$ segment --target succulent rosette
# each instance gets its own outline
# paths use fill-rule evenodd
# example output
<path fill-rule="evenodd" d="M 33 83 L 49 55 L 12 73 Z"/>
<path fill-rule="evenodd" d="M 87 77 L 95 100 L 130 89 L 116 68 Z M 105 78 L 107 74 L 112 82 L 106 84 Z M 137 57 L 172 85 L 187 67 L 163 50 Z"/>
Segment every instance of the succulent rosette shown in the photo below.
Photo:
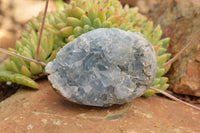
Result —
<path fill-rule="evenodd" d="M 40 47 L 38 59 L 43 62 L 47 63 L 53 60 L 56 56 L 56 54 L 59 50 L 61 48 L 69 42 L 86 32 L 99 28 L 118 28 L 127 31 L 136 32 L 141 32 L 152 44 L 156 53 L 157 57 L 157 70 L 156 77 L 152 85 L 154 87 L 165 91 L 168 87 L 168 83 L 167 85 L 168 78 L 163 76 L 168 70 L 170 66 L 166 68 L 162 68 L 165 62 L 169 59 L 170 55 L 169 53 L 166 53 L 168 46 L 170 38 L 165 38 L 161 39 L 162 31 L 159 25 L 155 27 L 153 26 L 153 22 L 149 21 L 146 17 L 139 13 L 138 12 L 138 8 L 130 8 L 127 4 L 124 8 L 118 0 L 72 0 L 70 4 L 66 4 L 64 10 L 60 11 L 53 11 L 47 14 L 47 16 Z M 33 62 L 29 62 L 17 57 L 13 56 L 9 56 L 5 61 L 0 64 L 0 82 L 4 82 L 8 81 L 24 85 L 33 88 L 38 88 L 37 83 L 33 80 L 36 78 L 46 74 L 43 66 L 40 65 Z M 22 34 L 21 39 L 16 42 L 15 49 L 10 48 L 9 51 L 13 52 L 20 55 L 27 57 L 31 59 L 35 59 L 36 55 L 37 44 L 39 36 L 39 30 L 41 26 L 42 22 L 43 13 L 40 13 L 38 17 L 33 19 L 27 24 L 26 29 Z M 156 91 L 148 89 L 144 95 L 145 96 L 151 96 Z"/>

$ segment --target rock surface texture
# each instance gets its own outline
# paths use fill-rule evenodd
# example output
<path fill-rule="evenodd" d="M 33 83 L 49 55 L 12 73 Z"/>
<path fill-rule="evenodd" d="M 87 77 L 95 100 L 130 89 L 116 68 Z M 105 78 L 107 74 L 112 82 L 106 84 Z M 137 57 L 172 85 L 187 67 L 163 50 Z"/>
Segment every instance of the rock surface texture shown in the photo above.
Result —
<path fill-rule="evenodd" d="M 200 131 L 199 124 L 200 126 L 200 112 L 178 103 L 165 98 L 159 97 L 155 95 L 148 98 L 144 98 L 140 97 L 127 104 L 121 105 L 117 105 L 107 108 L 92 107 L 75 104 L 66 100 L 54 92 L 48 80 L 38 81 L 40 89 L 37 91 L 33 91 L 25 89 L 19 91 L 10 97 L 0 103 L 0 129 L 1 133 L 152 133 L 199 133 Z"/>
<path fill-rule="evenodd" d="M 184 0 L 168 0 L 164 1 L 158 0 L 156 5 L 160 5 L 154 7 L 149 14 L 149 18 L 153 19 L 156 24 L 160 24 L 163 30 L 164 35 L 171 38 L 169 49 L 169 51 L 173 56 L 181 50 L 191 39 L 200 28 L 200 22 L 199 24 L 200 16 L 200 0 L 190 0 L 192 1 Z M 200 45 L 197 40 L 193 44 L 179 59 L 179 60 L 174 63 L 173 64 L 168 74 L 170 87 L 174 92 L 181 94 L 191 95 L 200 97 Z"/>
<path fill-rule="evenodd" d="M 126 5 L 127 4 L 131 7 L 135 7 L 136 5 L 139 9 L 139 12 L 143 14 L 149 13 L 148 12 L 152 6 L 155 2 L 157 0 L 118 0 L 120 1 L 122 5 Z"/>
<path fill-rule="evenodd" d="M 73 41 L 69 43 L 62 48 L 57 55 L 55 60 L 49 63 L 46 67 L 46 72 L 50 74 L 48 78 L 52 84 L 56 91 L 71 101 L 81 104 L 95 106 L 110 106 L 113 104 L 123 104 L 131 101 L 135 98 L 140 96 L 149 88 L 152 83 L 154 79 L 157 67 L 156 56 L 153 48 L 150 42 L 140 33 L 135 33 L 128 31 L 124 31 L 119 29 L 111 28 L 101 28 L 96 30 L 91 31 L 82 35 Z"/>

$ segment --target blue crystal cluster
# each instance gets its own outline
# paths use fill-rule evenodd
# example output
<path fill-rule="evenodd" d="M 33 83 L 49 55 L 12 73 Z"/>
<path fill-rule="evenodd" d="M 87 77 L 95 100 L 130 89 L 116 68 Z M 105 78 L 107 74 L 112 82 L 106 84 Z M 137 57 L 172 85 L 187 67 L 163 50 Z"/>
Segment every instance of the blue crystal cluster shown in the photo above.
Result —
<path fill-rule="evenodd" d="M 110 106 L 114 104 L 123 104 L 131 101 L 135 98 L 141 96 L 149 88 L 152 83 L 154 79 L 157 67 L 156 56 L 153 48 L 151 44 L 141 33 L 128 31 L 124 31 L 119 29 L 113 28 L 100 28 L 83 34 L 69 43 L 64 46 L 58 53 L 56 57 L 53 61 L 48 63 L 45 69 L 49 74 L 48 78 L 52 85 L 55 90 L 70 101 L 80 104 L 103 107 Z"/>

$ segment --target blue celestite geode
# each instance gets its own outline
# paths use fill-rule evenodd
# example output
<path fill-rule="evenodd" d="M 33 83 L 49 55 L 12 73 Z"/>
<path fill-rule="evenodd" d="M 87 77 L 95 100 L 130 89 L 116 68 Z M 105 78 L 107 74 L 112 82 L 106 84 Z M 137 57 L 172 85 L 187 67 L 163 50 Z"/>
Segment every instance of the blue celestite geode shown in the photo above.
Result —
<path fill-rule="evenodd" d="M 49 74 L 48 78 L 52 85 L 55 90 L 70 101 L 80 104 L 95 106 L 110 106 L 114 104 L 121 104 L 126 103 L 131 101 L 135 98 L 141 96 L 149 88 L 152 83 L 154 79 L 157 67 L 156 55 L 153 48 L 151 44 L 141 33 L 135 32 L 135 33 L 114 28 L 100 28 L 83 34 L 76 39 L 69 43 L 64 46 L 58 53 L 56 57 L 53 61 L 48 63 L 45 69 Z"/>

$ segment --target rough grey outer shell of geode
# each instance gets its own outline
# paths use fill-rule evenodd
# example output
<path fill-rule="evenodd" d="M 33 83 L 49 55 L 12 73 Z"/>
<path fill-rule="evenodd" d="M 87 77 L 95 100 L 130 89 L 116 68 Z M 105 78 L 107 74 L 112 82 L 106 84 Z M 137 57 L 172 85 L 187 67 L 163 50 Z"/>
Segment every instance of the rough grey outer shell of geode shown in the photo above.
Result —
<path fill-rule="evenodd" d="M 100 28 L 83 34 L 77 38 L 65 45 L 58 53 L 56 57 L 53 61 L 48 63 L 45 69 L 49 74 L 48 78 L 52 85 L 55 90 L 70 101 L 80 104 L 94 106 L 106 107 L 115 104 L 123 104 L 131 101 L 137 97 L 141 96 L 148 89 L 152 83 L 154 79 L 157 67 L 156 55 L 153 48 L 151 44 L 141 33 L 128 31 L 124 31 L 119 29 L 113 28 Z"/>

